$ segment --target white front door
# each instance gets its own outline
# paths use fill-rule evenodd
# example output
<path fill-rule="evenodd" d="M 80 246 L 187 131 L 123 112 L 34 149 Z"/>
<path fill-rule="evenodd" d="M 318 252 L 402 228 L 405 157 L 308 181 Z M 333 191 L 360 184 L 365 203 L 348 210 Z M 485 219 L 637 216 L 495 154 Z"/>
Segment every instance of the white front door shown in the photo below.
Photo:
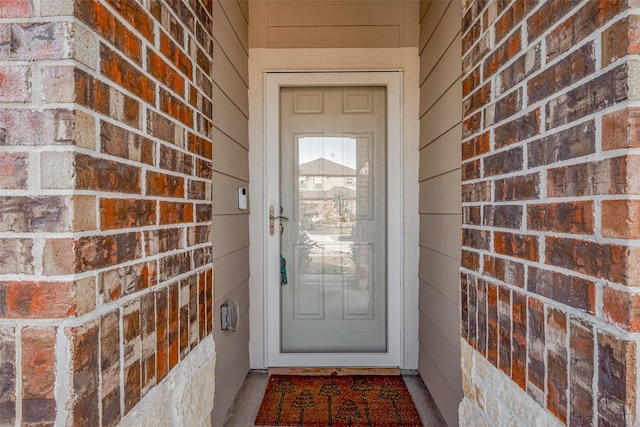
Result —
<path fill-rule="evenodd" d="M 267 338 L 269 366 L 399 366 L 401 349 L 400 276 L 401 224 L 400 149 L 402 145 L 399 123 L 400 111 L 399 72 L 371 72 L 367 73 L 267 73 L 266 173 L 267 213 L 271 218 L 267 226 Z"/>

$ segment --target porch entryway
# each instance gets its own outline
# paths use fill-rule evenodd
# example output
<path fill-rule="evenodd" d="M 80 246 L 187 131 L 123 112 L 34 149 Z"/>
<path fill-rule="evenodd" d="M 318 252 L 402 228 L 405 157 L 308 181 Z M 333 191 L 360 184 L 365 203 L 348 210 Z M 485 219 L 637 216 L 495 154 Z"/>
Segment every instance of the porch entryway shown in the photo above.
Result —
<path fill-rule="evenodd" d="M 244 427 L 255 426 L 254 422 L 268 384 L 269 376 L 266 370 L 256 370 L 250 372 L 245 381 L 227 415 L 224 427 Z M 421 378 L 416 371 L 406 371 L 402 376 L 420 416 L 423 426 L 436 427 L 445 427 L 446 424 L 427 388 L 425 386 Z M 376 420 L 371 420 L 374 425 Z"/>

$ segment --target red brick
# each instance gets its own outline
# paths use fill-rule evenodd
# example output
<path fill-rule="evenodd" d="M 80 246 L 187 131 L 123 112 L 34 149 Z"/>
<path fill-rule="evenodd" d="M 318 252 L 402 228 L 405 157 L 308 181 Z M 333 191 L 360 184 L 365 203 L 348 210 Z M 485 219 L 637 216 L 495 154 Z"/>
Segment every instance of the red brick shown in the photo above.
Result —
<path fill-rule="evenodd" d="M 549 307 L 547 311 L 547 387 L 548 391 L 546 407 L 561 421 L 566 424 L 567 416 L 568 361 L 568 357 L 566 345 L 567 327 L 567 319 L 566 315 L 563 311 Z"/>
<path fill-rule="evenodd" d="M 168 288 L 169 295 L 168 300 L 168 351 L 169 371 L 178 363 L 179 357 L 179 287 L 178 283 L 172 283 Z"/>
<path fill-rule="evenodd" d="M 545 337 L 546 330 L 545 321 L 545 309 L 543 303 L 534 298 L 529 297 L 528 302 L 528 312 L 527 316 L 528 322 L 528 354 L 527 393 L 540 404 L 545 406 L 546 402 L 544 401 L 545 393 L 545 377 L 546 373 L 545 360 L 545 350 L 546 352 Z"/>
<path fill-rule="evenodd" d="M 56 420 L 56 405 L 54 393 L 56 360 L 55 356 L 56 330 L 55 326 L 46 328 L 23 328 L 22 333 L 22 396 L 23 424 L 28 425 L 52 423 Z"/>
<path fill-rule="evenodd" d="M 512 316 L 511 309 L 511 292 L 508 288 L 499 286 L 498 289 L 498 334 L 499 338 L 498 347 L 498 368 L 502 370 L 507 376 L 511 377 L 512 363 L 512 329 L 511 320 Z"/>
<path fill-rule="evenodd" d="M 524 16 L 528 14 L 537 4 L 537 0 L 516 0 L 501 16 L 495 23 L 495 40 L 498 44 L 504 37 L 507 34 L 518 24 L 523 20 Z"/>
<path fill-rule="evenodd" d="M 155 143 L 150 139 L 112 124 L 101 120 L 100 129 L 101 152 L 107 154 L 151 165 L 155 163 Z"/>
<path fill-rule="evenodd" d="M 468 116 L 471 112 L 483 107 L 491 102 L 491 82 L 488 82 L 482 87 L 474 92 L 469 96 L 464 99 L 463 104 L 463 115 L 464 117 Z"/>
<path fill-rule="evenodd" d="M 158 55 L 151 51 L 148 51 L 147 70 L 158 80 L 164 84 L 174 92 L 184 98 L 185 90 L 185 80 L 177 71 Z"/>
<path fill-rule="evenodd" d="M 184 45 L 184 30 L 183 26 L 174 15 L 170 13 L 168 8 L 164 7 L 163 3 L 155 2 L 151 2 L 149 5 L 149 9 L 151 13 L 162 27 L 167 31 L 180 46 Z"/>
<path fill-rule="evenodd" d="M 31 239 L 12 238 L 0 238 L 0 258 L 2 261 L 0 264 L 0 274 L 33 274 L 35 270 L 34 267 L 34 261 L 32 252 L 33 242 Z"/>
<path fill-rule="evenodd" d="M 105 302 L 115 301 L 122 296 L 129 295 L 151 287 L 157 284 L 157 267 L 155 261 L 150 261 L 113 269 L 100 273 L 99 277 L 100 287 L 100 292 Z"/>
<path fill-rule="evenodd" d="M 211 232 L 211 225 L 201 225 L 197 226 L 188 228 L 187 239 L 187 245 L 192 246 L 197 245 L 203 243 L 209 243 L 211 240 L 210 234 Z"/>
<path fill-rule="evenodd" d="M 162 229 L 145 231 L 145 254 L 151 256 L 170 251 L 183 248 L 183 228 L 171 228 L 169 229 Z M 190 242 L 189 245 L 193 245 Z"/>
<path fill-rule="evenodd" d="M 640 200 L 604 200 L 601 202 L 602 234 L 605 237 L 621 238 L 630 239 L 640 239 Z"/>
<path fill-rule="evenodd" d="M 0 60 L 17 61 L 32 61 L 66 59 L 70 57 L 71 51 L 66 44 L 71 32 L 69 23 L 61 21 L 57 22 L 27 23 L 0 23 Z"/>
<path fill-rule="evenodd" d="M 100 70 L 107 78 L 131 93 L 139 97 L 147 103 L 153 105 L 155 104 L 156 84 L 143 73 L 118 54 L 102 43 L 100 46 Z"/>
<path fill-rule="evenodd" d="M 492 53 L 485 59 L 484 64 L 483 75 L 485 80 L 494 74 L 497 70 L 520 52 L 522 47 L 521 36 L 521 32 L 515 31 L 512 35 L 507 38 L 501 45 L 493 49 Z"/>
<path fill-rule="evenodd" d="M 156 224 L 156 202 L 151 200 L 129 199 L 100 199 L 100 217 L 101 229 L 106 230 L 147 226 Z"/>
<path fill-rule="evenodd" d="M 189 288 L 189 339 L 190 349 L 193 349 L 199 343 L 200 335 L 200 328 L 199 321 L 200 317 L 198 300 L 199 290 L 198 273 L 188 278 Z M 203 317 L 205 313 L 205 308 L 203 305 Z M 205 323 L 204 327 L 206 327 L 206 319 L 203 319 Z M 203 286 L 203 294 L 205 290 Z"/>
<path fill-rule="evenodd" d="M 32 3 L 30 0 L 3 0 L 3 2 L 0 6 L 0 18 L 27 18 L 33 16 L 33 12 Z"/>
<path fill-rule="evenodd" d="M 541 66 L 541 43 L 539 43 L 534 46 L 529 48 L 510 65 L 498 74 L 498 81 L 496 89 L 496 93 L 503 93 L 518 85 L 528 77 L 539 70 Z"/>
<path fill-rule="evenodd" d="M 199 340 L 204 339 L 207 334 L 207 287 L 206 274 L 203 272 L 198 274 L 198 294 L 197 298 L 198 302 L 198 324 Z"/>
<path fill-rule="evenodd" d="M 475 137 L 471 139 L 464 142 L 462 148 L 462 160 L 464 161 L 477 156 L 487 153 L 490 149 L 490 132 L 486 132 L 483 134 Z"/>
<path fill-rule="evenodd" d="M 121 418 L 120 397 L 120 321 L 119 310 L 115 310 L 101 318 L 100 340 L 101 346 L 101 390 L 102 424 L 108 426 L 114 426 L 118 424 Z"/>
<path fill-rule="evenodd" d="M 213 269 L 208 269 L 204 271 L 205 279 L 205 295 L 206 303 L 205 301 L 206 311 L 206 334 L 208 335 L 212 333 L 213 329 L 213 277 L 214 274 Z"/>
<path fill-rule="evenodd" d="M 28 169 L 28 154 L 24 153 L 0 153 L 0 189 L 27 189 Z"/>
<path fill-rule="evenodd" d="M 527 206 L 527 229 L 532 230 L 569 233 L 588 234 L 593 234 L 595 225 L 594 212 L 594 201 L 579 201 L 577 202 L 539 204 L 532 204 Z"/>
<path fill-rule="evenodd" d="M 131 25 L 150 42 L 153 43 L 154 31 L 154 26 L 153 21 L 141 5 L 134 0 L 106 0 L 106 3 L 112 7 L 123 19 Z"/>
<path fill-rule="evenodd" d="M 491 197 L 491 185 L 490 181 L 483 181 L 470 184 L 462 184 L 462 202 L 486 202 L 490 201 Z"/>
<path fill-rule="evenodd" d="M 517 143 L 532 137 L 540 133 L 540 108 L 512 120 L 494 129 L 495 148 L 501 148 L 511 144 Z"/>
<path fill-rule="evenodd" d="M 166 117 L 158 113 L 148 109 L 147 114 L 147 130 L 150 135 L 161 139 L 182 148 L 185 146 L 185 136 L 183 128 Z"/>
<path fill-rule="evenodd" d="M 496 123 L 498 123 L 522 111 L 523 103 L 523 88 L 520 87 L 503 96 L 492 105 L 485 110 L 485 126 L 490 126 Z"/>
<path fill-rule="evenodd" d="M 463 224 L 468 225 L 481 225 L 482 222 L 481 217 L 481 206 L 463 206 L 462 211 L 463 209 Z"/>
<path fill-rule="evenodd" d="M 468 343 L 475 349 L 477 349 L 477 307 L 478 303 L 477 294 L 477 277 L 469 275 L 468 280 L 467 292 L 468 294 L 468 316 L 467 320 L 468 336 Z"/>
<path fill-rule="evenodd" d="M 476 271 L 479 269 L 480 261 L 480 257 L 478 252 L 474 252 L 463 249 L 461 255 L 461 266 L 467 269 Z"/>
<path fill-rule="evenodd" d="M 498 257 L 493 257 L 488 255 L 484 255 L 483 262 L 483 274 L 520 288 L 524 288 L 524 266 L 522 263 L 511 260 Z"/>
<path fill-rule="evenodd" d="M 189 223 L 193 221 L 193 203 L 168 202 L 162 201 L 160 203 L 160 224 L 164 225 L 169 224 Z"/>
<path fill-rule="evenodd" d="M 141 194 L 140 180 L 141 182 L 140 169 L 130 165 L 110 160 L 92 157 L 84 154 L 76 154 L 75 159 L 76 188 L 90 190 L 137 194 Z"/>
<path fill-rule="evenodd" d="M 210 200 L 211 196 L 210 185 L 209 183 L 202 181 L 189 180 L 188 187 L 188 198 L 198 200 Z"/>
<path fill-rule="evenodd" d="M 155 292 L 156 316 L 156 335 L 157 339 L 156 344 L 156 381 L 159 383 L 167 374 L 169 370 L 169 356 L 168 323 L 169 316 L 168 307 L 168 292 L 166 287 Z"/>
<path fill-rule="evenodd" d="M 213 162 L 204 160 L 196 158 L 195 165 L 195 177 L 211 180 L 213 176 Z"/>
<path fill-rule="evenodd" d="M 175 150 L 165 145 L 161 145 L 160 148 L 159 167 L 163 169 L 169 170 L 180 173 L 191 175 L 193 172 L 193 157 L 181 151 Z"/>
<path fill-rule="evenodd" d="M 75 264 L 77 272 L 89 271 L 102 268 L 116 265 L 139 258 L 141 255 L 141 233 L 131 232 L 121 234 L 102 236 L 90 236 L 79 238 L 75 243 Z"/>
<path fill-rule="evenodd" d="M 147 293 L 140 298 L 140 314 L 142 337 L 142 382 L 141 384 L 143 397 L 156 383 L 156 322 L 155 299 L 154 293 Z"/>
<path fill-rule="evenodd" d="M 595 314 L 596 291 L 596 287 L 593 281 L 533 267 L 529 267 L 528 272 L 527 290 L 541 296 L 545 297 L 562 304 L 579 309 L 591 314 Z"/>
<path fill-rule="evenodd" d="M 546 36 L 547 52 L 547 58 L 548 60 L 556 57 L 567 51 L 593 33 L 616 15 L 624 10 L 627 6 L 627 0 L 590 0 L 581 8 L 567 19 L 562 22 Z"/>
<path fill-rule="evenodd" d="M 627 273 L 627 265 L 629 261 L 629 248 L 621 245 L 594 242 L 589 241 L 555 237 L 546 237 L 546 263 L 552 265 L 568 269 L 597 278 L 601 278 L 624 284 L 632 284 L 636 277 L 630 277 Z"/>
<path fill-rule="evenodd" d="M 192 127 L 194 123 L 193 114 L 193 110 L 186 104 L 162 88 L 160 88 L 160 95 L 159 104 L 161 111 L 178 120 L 187 126 Z"/>
<path fill-rule="evenodd" d="M 121 122 L 132 127 L 140 128 L 141 124 L 141 107 L 138 101 L 118 91 L 115 87 L 111 86 L 76 68 L 75 74 L 76 86 L 76 102 L 99 113 Z"/>
<path fill-rule="evenodd" d="M 469 117 L 464 118 L 462 125 L 462 138 L 464 139 L 479 132 L 481 128 L 482 124 L 481 120 L 482 116 L 481 117 L 481 112 L 478 112 L 473 115 Z"/>
<path fill-rule="evenodd" d="M 598 330 L 597 338 L 598 354 L 598 380 L 597 389 L 598 421 L 599 425 L 621 426 L 634 424 L 636 419 L 636 396 L 637 375 L 636 370 L 637 346 L 636 342 L 621 338 L 604 331 Z"/>
<path fill-rule="evenodd" d="M 75 0 L 74 16 L 96 31 L 103 37 L 114 45 L 117 49 L 135 62 L 140 65 L 142 56 L 142 45 L 140 39 L 112 14 L 102 3 L 94 1 Z"/>
<path fill-rule="evenodd" d="M 582 46 L 560 61 L 551 66 L 547 67 L 544 71 L 531 78 L 527 84 L 529 102 L 534 103 L 550 96 L 568 87 L 591 74 L 595 72 L 595 47 L 593 41 Z"/>
<path fill-rule="evenodd" d="M 530 43 L 541 35 L 559 21 L 575 6 L 581 1 L 579 0 L 549 0 L 542 3 L 542 6 L 532 15 L 527 19 L 528 41 Z"/>
<path fill-rule="evenodd" d="M 526 375 L 527 369 L 527 299 L 525 295 L 514 291 L 512 295 L 512 364 L 511 377 L 514 382 L 520 386 L 523 390 L 527 389 L 526 383 L 527 379 Z"/>
<path fill-rule="evenodd" d="M 523 207 L 519 205 L 501 205 L 495 204 L 493 205 L 485 205 L 483 212 L 483 225 L 500 228 L 520 229 L 522 223 L 523 211 Z"/>
<path fill-rule="evenodd" d="M 623 64 L 580 85 L 570 91 L 558 96 L 547 103 L 546 108 L 546 128 L 550 129 L 573 122 L 609 107 L 627 99 L 628 85 L 627 87 L 628 76 L 627 65 Z"/>
<path fill-rule="evenodd" d="M 71 342 L 72 366 L 72 377 L 73 397 L 70 410 L 73 417 L 73 424 L 80 426 L 92 426 L 99 425 L 99 359 L 99 331 L 100 321 L 96 320 L 78 327 L 67 328 L 66 332 Z"/>
<path fill-rule="evenodd" d="M 593 425 L 593 408 L 594 352 L 595 340 L 592 325 L 580 319 L 570 318 L 570 363 L 569 380 L 570 412 L 569 425 Z"/>
<path fill-rule="evenodd" d="M 0 360 L 2 360 L 2 369 L 0 369 L 0 383 L 3 387 L 0 387 L 0 411 L 3 421 L 11 425 L 15 424 L 16 412 L 16 342 L 15 331 L 13 327 L 2 327 L 0 330 Z M 0 290 L 0 316 L 2 313 L 2 290 Z"/>
<path fill-rule="evenodd" d="M 212 220 L 213 212 L 213 207 L 210 201 L 209 203 L 200 204 L 196 204 L 196 222 L 208 222 Z"/>
<path fill-rule="evenodd" d="M 479 65 L 468 75 L 463 79 L 462 84 L 462 96 L 465 97 L 469 94 L 476 88 L 478 87 L 481 82 L 481 75 L 480 77 L 481 69 Z"/>
<path fill-rule="evenodd" d="M 487 353 L 487 283 L 483 280 L 478 280 L 477 283 L 477 346 L 477 351 L 485 357 Z"/>
<path fill-rule="evenodd" d="M 528 166 L 532 168 L 543 165 L 547 165 L 566 160 L 588 155 L 595 152 L 595 125 L 593 120 L 579 124 L 570 128 L 533 141 L 528 144 Z"/>
<path fill-rule="evenodd" d="M 498 340 L 499 342 L 498 333 L 498 289 L 495 284 L 487 283 L 487 355 L 487 360 L 495 366 L 498 367 Z"/>
<path fill-rule="evenodd" d="M 481 36 L 478 42 L 473 46 L 471 50 L 467 52 L 463 52 L 462 65 L 462 74 L 465 74 L 479 63 L 479 60 L 487 54 L 490 50 L 490 32 L 485 32 L 484 36 Z"/>
<path fill-rule="evenodd" d="M 213 261 L 213 255 L 211 251 L 211 246 L 204 246 L 206 247 L 198 248 L 193 250 L 193 267 L 194 269 L 206 266 L 207 264 L 211 264 Z"/>
<path fill-rule="evenodd" d="M 5 287 L 6 299 L 6 312 L 5 314 L 7 318 L 26 318 L 35 319 L 44 318 L 48 319 L 53 318 L 64 318 L 75 315 L 75 303 L 74 282 L 36 282 L 26 281 L 24 282 L 0 282 L 0 287 Z"/>
<path fill-rule="evenodd" d="M 22 396 L 24 400 L 49 400 L 53 405 L 53 412 L 48 414 L 39 414 L 42 417 L 41 422 L 53 422 L 55 419 L 55 407 L 54 396 L 56 358 L 55 355 L 56 337 L 57 327 L 27 327 L 22 330 Z"/>
<path fill-rule="evenodd" d="M 72 110 L 60 109 L 46 109 L 41 111 L 0 109 L 0 146 L 15 146 L 20 145 L 31 146 L 54 145 L 74 145 L 73 127 L 74 119 Z"/>
<path fill-rule="evenodd" d="M 147 189 L 146 190 L 146 194 L 152 196 L 156 196 L 180 198 L 184 198 L 185 193 L 184 186 L 184 178 L 165 174 L 160 172 L 148 171 L 146 178 Z"/>
<path fill-rule="evenodd" d="M 489 250 L 490 242 L 490 233 L 487 231 L 478 229 L 470 228 L 462 228 L 462 245 L 465 247 L 481 250 L 482 249 Z"/>
<path fill-rule="evenodd" d="M 465 272 L 460 272 L 460 303 L 461 307 L 460 312 L 460 333 L 461 337 L 471 344 L 471 339 L 469 335 L 469 300 L 468 284 L 470 276 L 464 273 Z"/>
<path fill-rule="evenodd" d="M 640 331 L 640 294 L 633 293 L 626 291 L 610 287 L 605 287 L 603 294 L 603 313 L 605 320 L 610 323 L 632 332 L 636 332 Z"/>
<path fill-rule="evenodd" d="M 141 336 L 140 313 L 140 300 L 136 299 L 124 306 L 122 315 L 124 356 L 123 363 L 123 368 L 125 381 L 124 388 L 124 414 L 126 414 L 140 401 L 141 395 Z"/>
<path fill-rule="evenodd" d="M 538 240 L 536 236 L 496 231 L 494 234 L 494 250 L 499 254 L 520 258 L 531 261 L 537 261 L 539 257 L 538 250 Z"/>
<path fill-rule="evenodd" d="M 601 55 L 603 68 L 623 57 L 629 55 L 635 55 L 640 54 L 640 18 L 636 15 L 632 15 L 624 19 L 616 22 L 608 28 L 602 34 Z"/>
<path fill-rule="evenodd" d="M 31 78 L 31 69 L 27 66 L 17 66 L 0 66 L 0 102 L 11 103 L 9 102 L 22 103 L 29 102 L 31 98 L 30 84 Z M 0 14 L 3 12 L 0 8 Z"/>
<path fill-rule="evenodd" d="M 182 49 L 175 44 L 164 32 L 161 32 L 160 37 L 160 51 L 169 61 L 172 64 L 185 75 L 188 79 L 193 80 L 193 65 L 188 55 L 184 53 Z"/>
<path fill-rule="evenodd" d="M 640 108 L 626 108 L 624 109 L 615 111 L 604 115 L 602 119 L 602 144 L 603 150 L 609 150 L 622 149 L 636 147 L 640 147 Z"/>
<path fill-rule="evenodd" d="M 191 252 L 181 252 L 183 253 L 170 254 L 160 259 L 159 264 L 159 281 L 164 282 L 174 277 L 191 271 Z"/>
<path fill-rule="evenodd" d="M 551 169 L 547 173 L 547 197 L 573 197 L 616 194 L 640 194 L 640 187 L 637 174 L 640 170 L 640 159 L 635 156 L 627 156 L 613 158 L 587 163 L 583 163 Z"/>
<path fill-rule="evenodd" d="M 483 157 L 484 169 L 484 177 L 490 176 L 499 175 L 521 171 L 524 165 L 523 161 L 523 147 L 519 146 L 490 155 Z"/>

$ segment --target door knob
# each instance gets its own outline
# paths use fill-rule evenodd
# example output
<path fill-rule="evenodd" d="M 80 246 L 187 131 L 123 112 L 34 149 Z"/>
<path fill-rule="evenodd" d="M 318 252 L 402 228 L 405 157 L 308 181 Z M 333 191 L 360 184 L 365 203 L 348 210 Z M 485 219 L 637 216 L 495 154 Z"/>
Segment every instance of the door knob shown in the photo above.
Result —
<path fill-rule="evenodd" d="M 269 233 L 272 237 L 275 233 L 275 220 L 280 220 L 281 224 L 283 222 L 289 221 L 290 220 L 286 217 L 282 215 L 276 216 L 274 214 L 274 208 L 272 204 L 269 208 Z M 282 212 L 282 207 L 280 212 L 281 214 Z M 282 226 L 281 229 L 281 235 L 282 233 Z"/>

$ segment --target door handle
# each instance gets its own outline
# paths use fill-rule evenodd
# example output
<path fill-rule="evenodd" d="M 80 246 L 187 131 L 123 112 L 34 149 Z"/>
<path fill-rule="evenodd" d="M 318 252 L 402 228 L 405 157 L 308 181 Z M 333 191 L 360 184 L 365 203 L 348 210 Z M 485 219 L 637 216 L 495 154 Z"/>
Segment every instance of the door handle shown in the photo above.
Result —
<path fill-rule="evenodd" d="M 281 215 L 277 216 L 274 215 L 274 208 L 272 204 L 269 208 L 269 233 L 272 237 L 275 233 L 275 220 L 280 220 L 282 223 L 290 220 L 286 217 Z M 281 233 L 282 235 L 282 230 Z"/>

